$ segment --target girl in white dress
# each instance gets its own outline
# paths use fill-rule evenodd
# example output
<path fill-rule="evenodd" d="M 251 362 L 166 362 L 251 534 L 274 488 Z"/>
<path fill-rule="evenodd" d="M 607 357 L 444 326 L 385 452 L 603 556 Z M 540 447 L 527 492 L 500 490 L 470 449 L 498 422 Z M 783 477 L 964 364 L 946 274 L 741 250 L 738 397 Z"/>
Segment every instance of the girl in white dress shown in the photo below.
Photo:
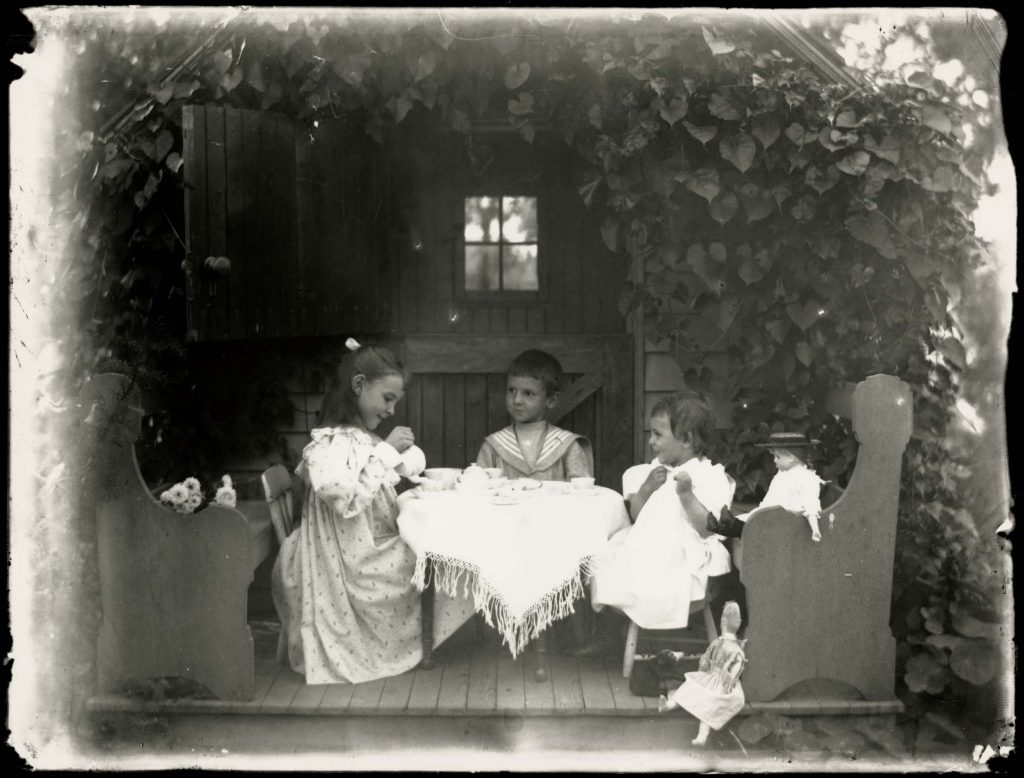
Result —
<path fill-rule="evenodd" d="M 325 425 L 313 430 L 296 472 L 308 483 L 301 523 L 282 545 L 271 575 L 274 603 L 287 630 L 289 662 L 294 670 L 305 675 L 307 684 L 356 683 L 399 674 L 415 667 L 422 660 L 420 596 L 411 582 L 416 555 L 398 535 L 396 488 L 401 475 L 414 475 L 423 468 L 423 452 L 413 445 L 414 435 L 408 427 L 398 426 L 383 441 L 372 432 L 394 412 L 396 403 L 402 398 L 408 375 L 399 361 L 386 349 L 352 343 L 357 348 L 344 356 L 335 382 L 325 397 L 320 419 Z"/>
<path fill-rule="evenodd" d="M 623 489 L 635 524 L 613 535 L 603 553 L 595 558 L 591 586 L 591 602 L 596 611 L 608 605 L 622 611 L 641 628 L 649 629 L 671 629 L 687 627 L 692 603 L 705 597 L 709 576 L 723 575 L 731 570 L 727 551 L 718 538 L 706 529 L 708 512 L 716 517 L 732 501 L 734 486 L 721 465 L 712 463 L 703 453 L 715 419 L 708 400 L 693 392 L 681 392 L 658 401 L 652 411 L 650 444 L 657 457 L 652 465 L 637 465 L 623 474 Z"/>

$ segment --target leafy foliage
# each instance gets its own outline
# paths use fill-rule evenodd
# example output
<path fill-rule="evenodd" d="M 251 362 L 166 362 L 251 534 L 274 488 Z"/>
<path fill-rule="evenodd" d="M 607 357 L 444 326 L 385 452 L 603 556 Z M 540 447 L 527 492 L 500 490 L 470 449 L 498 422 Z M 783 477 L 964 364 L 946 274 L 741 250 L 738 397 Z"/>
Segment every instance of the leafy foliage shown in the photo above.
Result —
<path fill-rule="evenodd" d="M 829 389 L 879 371 L 899 375 L 915 389 L 915 433 L 904 462 L 894 616 L 907 692 L 932 697 L 993 681 L 1005 571 L 999 542 L 979 534 L 964 492 L 970 445 L 950 437 L 950 416 L 965 363 L 960 325 L 965 287 L 985 252 L 970 223 L 973 206 L 990 188 L 984 173 L 987 151 L 966 146 L 958 94 L 919 68 L 867 90 L 830 84 L 751 24 L 704 24 L 647 14 L 633 21 L 508 17 L 486 20 L 409 14 L 394 22 L 372 15 L 338 19 L 298 12 L 268 16 L 256 12 L 217 35 L 186 25 L 159 25 L 148 15 L 113 28 L 98 25 L 68 32 L 78 59 L 69 92 L 82 100 L 61 138 L 67 190 L 57 208 L 76 227 L 67 266 L 49 289 L 77 313 L 59 337 L 68 365 L 53 393 L 67 396 L 106 359 L 132 365 L 138 379 L 155 390 L 192 384 L 182 356 L 185 266 L 204 260 L 183 254 L 181 105 L 208 102 L 296 114 L 314 134 L 319 116 L 353 116 L 381 143 L 410 115 L 426 116 L 472 139 L 474 121 L 498 115 L 528 143 L 541 131 L 556 131 L 580 161 L 579 196 L 602 216 L 604 243 L 623 258 L 624 289 L 622 314 L 641 314 L 650 338 L 670 345 L 690 386 L 727 399 L 733 408 L 733 432 L 722 461 L 739 482 L 739 500 L 764 491 L 772 471 L 750 443 L 779 428 L 798 428 L 824 440 L 820 473 L 842 484 L 856 454 L 849 429 L 825 409 Z M 162 421 L 166 451 L 195 451 L 197 471 L 216 470 L 226 455 L 275 446 L 262 432 L 284 405 L 274 386 L 254 387 L 248 396 L 222 396 L 242 383 L 227 370 Z M 126 100 L 145 99 L 107 138 L 100 130 Z"/>

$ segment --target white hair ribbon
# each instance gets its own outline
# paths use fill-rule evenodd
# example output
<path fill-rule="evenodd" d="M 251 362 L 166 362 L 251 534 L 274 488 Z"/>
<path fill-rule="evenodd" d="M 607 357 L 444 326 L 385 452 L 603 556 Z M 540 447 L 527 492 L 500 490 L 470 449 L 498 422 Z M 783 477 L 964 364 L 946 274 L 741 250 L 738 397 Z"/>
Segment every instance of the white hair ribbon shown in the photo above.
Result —
<path fill-rule="evenodd" d="M 350 337 L 345 341 L 345 345 L 348 350 L 353 351 L 358 350 L 362 346 L 355 339 Z"/>

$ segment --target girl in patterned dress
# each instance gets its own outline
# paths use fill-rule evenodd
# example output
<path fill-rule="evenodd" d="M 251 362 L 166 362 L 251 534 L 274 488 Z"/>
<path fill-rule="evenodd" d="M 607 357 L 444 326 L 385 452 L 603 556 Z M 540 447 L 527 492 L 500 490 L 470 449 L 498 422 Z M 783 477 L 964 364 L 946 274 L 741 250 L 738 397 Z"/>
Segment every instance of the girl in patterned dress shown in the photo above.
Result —
<path fill-rule="evenodd" d="M 721 622 L 721 635 L 713 641 L 700 659 L 698 671 L 686 673 L 684 683 L 667 699 L 663 694 L 659 698 L 659 713 L 682 707 L 698 719 L 700 723 L 697 737 L 691 742 L 695 745 L 704 745 L 712 729 L 719 730 L 744 707 L 745 699 L 739 678 L 745 664 L 744 641 L 737 640 L 736 634 L 741 623 L 738 605 L 734 602 L 729 602 L 724 606 Z"/>
<path fill-rule="evenodd" d="M 401 475 L 415 475 L 424 460 L 409 427 L 396 427 L 383 442 L 373 431 L 393 413 L 409 377 L 392 352 L 372 346 L 358 347 L 353 341 L 327 394 L 320 415 L 324 426 L 314 429 L 296 472 L 307 484 L 301 523 L 282 545 L 272 572 L 272 596 L 287 633 L 289 663 L 310 684 L 362 682 L 400 674 L 415 667 L 422 658 L 420 597 L 411 582 L 416 556 L 398 535 L 396 488 Z"/>

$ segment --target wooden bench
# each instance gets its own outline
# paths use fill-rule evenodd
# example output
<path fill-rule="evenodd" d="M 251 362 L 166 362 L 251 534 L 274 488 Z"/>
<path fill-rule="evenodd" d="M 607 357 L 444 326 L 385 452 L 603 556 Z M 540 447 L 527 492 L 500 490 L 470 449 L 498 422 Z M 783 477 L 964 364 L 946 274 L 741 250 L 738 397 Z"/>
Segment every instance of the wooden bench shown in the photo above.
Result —
<path fill-rule="evenodd" d="M 247 595 L 255 568 L 270 554 L 275 541 L 265 500 L 239 502 L 238 509 L 213 504 L 192 515 L 178 514 L 153 498 L 139 471 L 134 446 L 140 431 L 142 410 L 132 396 L 126 377 L 114 374 L 95 375 L 82 394 L 83 407 L 91 408 L 101 437 L 98 452 L 102 471 L 96 508 L 102 623 L 98 639 L 98 683 L 100 692 L 115 692 L 128 682 L 168 676 L 191 678 L 224 700 L 249 700 L 254 695 L 254 646 L 247 620 Z"/>
<path fill-rule="evenodd" d="M 902 455 L 912 430 L 912 396 L 908 384 L 891 376 L 875 374 L 835 399 L 831 411 L 850 418 L 859 447 L 855 468 L 844 494 L 836 502 L 823 508 L 821 520 L 822 541 L 813 543 L 805 518 L 778 508 L 750 517 L 734 553 L 748 603 L 747 665 L 741 681 L 749 702 L 769 702 L 798 687 L 832 688 L 834 692 L 874 701 L 895 700 L 895 640 L 889 626 Z"/>

